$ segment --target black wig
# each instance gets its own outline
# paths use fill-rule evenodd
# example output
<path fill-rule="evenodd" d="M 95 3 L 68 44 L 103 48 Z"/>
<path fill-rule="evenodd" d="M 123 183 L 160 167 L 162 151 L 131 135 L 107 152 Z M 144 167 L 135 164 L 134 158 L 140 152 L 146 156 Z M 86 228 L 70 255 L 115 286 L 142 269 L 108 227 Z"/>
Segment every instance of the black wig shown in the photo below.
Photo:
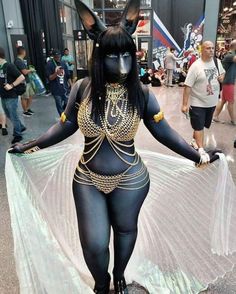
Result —
<path fill-rule="evenodd" d="M 129 104 L 132 110 L 137 109 L 139 115 L 142 117 L 145 101 L 143 91 L 139 79 L 137 62 L 136 55 L 136 47 L 132 38 L 126 30 L 120 26 L 110 27 L 105 31 L 101 33 L 97 41 L 94 45 L 91 63 L 91 88 L 92 110 L 92 114 L 97 118 L 99 114 L 104 114 L 104 109 L 106 94 L 106 89 L 105 85 L 106 83 L 104 69 L 104 59 L 107 54 L 116 53 L 114 54 L 129 52 L 132 58 L 132 65 L 130 73 L 128 75 L 125 85 L 128 91 L 128 98 Z"/>

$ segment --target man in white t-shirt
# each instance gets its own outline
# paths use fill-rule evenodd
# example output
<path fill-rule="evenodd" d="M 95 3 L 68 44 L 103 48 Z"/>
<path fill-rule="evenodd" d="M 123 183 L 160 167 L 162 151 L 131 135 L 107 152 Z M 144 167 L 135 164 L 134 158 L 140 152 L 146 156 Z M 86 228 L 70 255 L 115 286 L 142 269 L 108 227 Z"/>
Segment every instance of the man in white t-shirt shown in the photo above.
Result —
<path fill-rule="evenodd" d="M 218 100 L 220 89 L 219 81 L 220 83 L 223 79 L 225 72 L 219 59 L 214 62 L 214 44 L 210 41 L 205 41 L 202 46 L 201 58 L 194 62 L 190 68 L 185 81 L 185 86 L 183 98 L 182 112 L 186 114 L 189 112 L 191 124 L 194 131 L 192 145 L 194 144 L 200 154 L 206 152 L 203 148 L 204 134 L 204 127 L 209 128 L 211 124 L 214 111 Z"/>

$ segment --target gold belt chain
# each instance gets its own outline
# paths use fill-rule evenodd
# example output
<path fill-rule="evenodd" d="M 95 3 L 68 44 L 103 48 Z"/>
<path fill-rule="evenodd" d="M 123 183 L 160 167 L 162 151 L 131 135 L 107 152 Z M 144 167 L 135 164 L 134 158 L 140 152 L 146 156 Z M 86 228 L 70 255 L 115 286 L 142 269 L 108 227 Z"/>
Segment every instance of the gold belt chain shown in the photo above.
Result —
<path fill-rule="evenodd" d="M 77 171 L 84 175 L 86 178 L 82 177 L 75 172 L 74 180 L 78 183 L 86 185 L 94 185 L 98 190 L 103 192 L 107 194 L 111 193 L 114 189 L 118 188 L 128 190 L 137 190 L 145 186 L 149 181 L 149 175 L 146 166 L 142 163 L 139 170 L 131 174 L 126 174 L 133 166 L 138 164 L 141 160 L 139 156 L 137 155 L 134 161 L 131 166 L 122 173 L 114 175 L 104 175 L 98 174 L 92 171 L 88 168 L 86 164 L 80 162 L 87 170 L 82 169 L 78 164 L 76 171 Z M 143 176 L 140 180 L 134 181 L 137 179 L 142 176 Z M 131 187 L 138 184 L 140 184 L 135 187 Z"/>

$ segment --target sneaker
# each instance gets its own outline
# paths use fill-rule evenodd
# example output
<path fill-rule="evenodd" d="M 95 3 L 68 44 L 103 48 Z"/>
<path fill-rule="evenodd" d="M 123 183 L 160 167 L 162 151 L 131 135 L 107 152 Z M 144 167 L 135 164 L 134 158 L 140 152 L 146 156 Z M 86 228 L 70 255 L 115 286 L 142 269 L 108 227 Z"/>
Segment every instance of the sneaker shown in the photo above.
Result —
<path fill-rule="evenodd" d="M 30 109 L 28 109 L 27 112 L 31 114 L 32 114 L 36 113 Z"/>
<path fill-rule="evenodd" d="M 4 136 L 8 135 L 8 132 L 6 128 L 2 128 L 2 135 Z"/>
<path fill-rule="evenodd" d="M 0 129 L 2 129 L 3 128 L 1 123 L 0 125 Z M 7 124 L 5 124 L 5 128 L 7 128 Z"/>
<path fill-rule="evenodd" d="M 50 91 L 47 91 L 44 95 L 44 96 L 48 96 L 52 95 Z"/>
<path fill-rule="evenodd" d="M 230 121 L 231 125 L 236 126 L 236 121 Z"/>
<path fill-rule="evenodd" d="M 236 139 L 234 142 L 234 148 L 236 148 Z"/>
<path fill-rule="evenodd" d="M 30 112 L 26 111 L 27 112 L 23 112 L 23 116 L 30 117 L 32 114 Z"/>
<path fill-rule="evenodd" d="M 14 144 L 21 141 L 23 138 L 22 136 L 14 136 L 13 141 L 12 139 L 11 143 Z"/>
<path fill-rule="evenodd" d="M 21 129 L 21 133 L 22 132 L 26 131 L 27 128 L 25 126 Z"/>
<path fill-rule="evenodd" d="M 195 150 L 198 150 L 198 146 L 195 139 L 191 139 L 193 140 L 189 143 L 191 147 L 192 146 Z"/>

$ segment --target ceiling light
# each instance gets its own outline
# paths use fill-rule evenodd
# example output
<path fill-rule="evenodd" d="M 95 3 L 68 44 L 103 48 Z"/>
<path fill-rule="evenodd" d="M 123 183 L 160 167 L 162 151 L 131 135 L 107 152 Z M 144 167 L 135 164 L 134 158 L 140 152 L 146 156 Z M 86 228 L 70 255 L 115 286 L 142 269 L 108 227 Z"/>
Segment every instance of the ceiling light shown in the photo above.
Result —
<path fill-rule="evenodd" d="M 236 6 L 236 0 L 233 4 L 233 6 Z"/>
<path fill-rule="evenodd" d="M 227 7 L 226 7 L 222 10 L 227 11 L 230 9 Z"/>
<path fill-rule="evenodd" d="M 234 10 L 233 9 L 232 6 L 229 10 L 230 11 Z"/>

